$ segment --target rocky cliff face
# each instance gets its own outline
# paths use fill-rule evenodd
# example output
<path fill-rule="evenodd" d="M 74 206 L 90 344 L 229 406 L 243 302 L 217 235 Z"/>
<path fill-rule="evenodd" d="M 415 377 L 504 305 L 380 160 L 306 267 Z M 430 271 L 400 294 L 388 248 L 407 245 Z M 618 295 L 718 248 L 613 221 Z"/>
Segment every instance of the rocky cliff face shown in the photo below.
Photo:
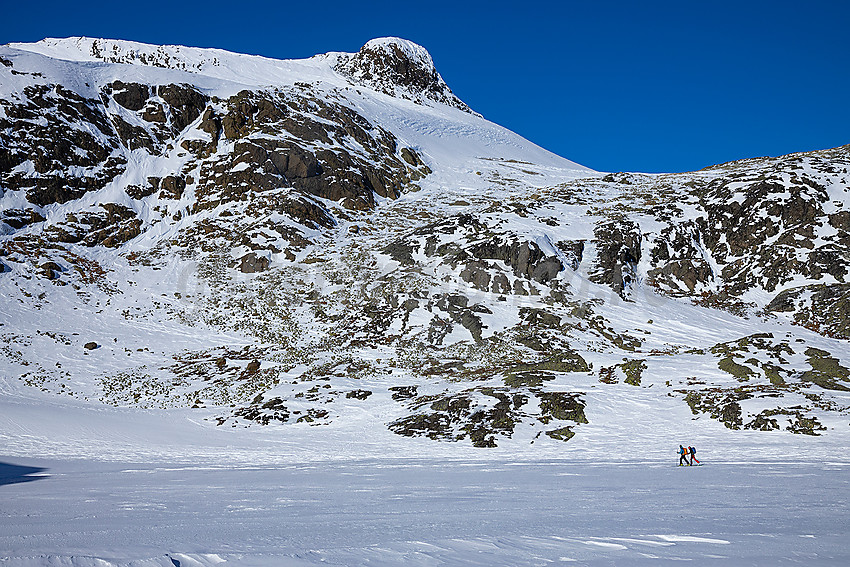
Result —
<path fill-rule="evenodd" d="M 34 388 L 104 404 L 194 408 L 219 424 L 319 425 L 346 419 L 358 407 L 377 403 L 383 426 L 400 435 L 490 447 L 512 442 L 553 443 L 570 440 L 593 413 L 591 388 L 650 388 L 734 429 L 776 429 L 816 435 L 827 421 L 849 412 L 848 298 L 850 147 L 725 164 L 690 174 L 597 174 L 550 155 L 485 122 L 451 93 L 423 48 L 396 38 L 371 41 L 356 54 L 333 54 L 299 62 L 278 62 L 213 51 L 78 38 L 0 48 L 0 285 L 5 298 L 2 367 L 18 388 Z M 109 339 L 83 340 L 102 329 Z"/>
<path fill-rule="evenodd" d="M 409 41 L 398 38 L 384 38 L 370 41 L 356 54 L 342 56 L 334 68 L 357 83 L 392 96 L 399 96 L 410 99 L 421 104 L 425 99 L 451 106 L 472 114 L 471 109 L 454 95 L 437 71 L 429 54 L 424 48 Z"/>

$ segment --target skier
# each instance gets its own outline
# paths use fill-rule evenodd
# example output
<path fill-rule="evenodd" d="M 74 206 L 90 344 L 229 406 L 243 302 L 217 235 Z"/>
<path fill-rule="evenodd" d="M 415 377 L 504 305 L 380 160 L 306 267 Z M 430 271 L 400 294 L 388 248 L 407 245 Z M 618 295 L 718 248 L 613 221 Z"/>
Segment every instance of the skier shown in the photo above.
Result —
<path fill-rule="evenodd" d="M 677 454 L 680 454 L 679 466 L 691 465 L 688 462 L 688 450 L 681 445 L 679 450 Z"/>
<path fill-rule="evenodd" d="M 688 451 L 690 455 L 690 465 L 694 465 L 694 460 L 698 464 L 700 464 L 700 462 L 695 456 L 696 451 L 694 447 L 690 446 L 689 445 L 688 450 Z"/>

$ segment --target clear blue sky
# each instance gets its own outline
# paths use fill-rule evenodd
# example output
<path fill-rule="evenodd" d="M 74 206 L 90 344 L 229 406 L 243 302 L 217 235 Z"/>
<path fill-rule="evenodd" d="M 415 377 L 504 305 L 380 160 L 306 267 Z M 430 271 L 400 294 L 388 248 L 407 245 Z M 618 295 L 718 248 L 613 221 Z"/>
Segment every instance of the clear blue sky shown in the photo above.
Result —
<path fill-rule="evenodd" d="M 701 2 L 633 1 L 542 2 L 532 1 L 374 1 L 362 0 L 191 2 L 148 0 L 141 2 L 42 2 L 6 2 L 0 24 L 0 43 L 79 35 L 226 49 L 278 58 L 300 58 L 327 51 L 355 51 L 372 37 L 394 35 L 418 42 L 430 51 L 441 74 L 457 95 L 484 116 L 565 157 L 601 171 L 685 171 L 740 158 L 826 148 L 850 143 L 850 3 L 842 0 Z"/>

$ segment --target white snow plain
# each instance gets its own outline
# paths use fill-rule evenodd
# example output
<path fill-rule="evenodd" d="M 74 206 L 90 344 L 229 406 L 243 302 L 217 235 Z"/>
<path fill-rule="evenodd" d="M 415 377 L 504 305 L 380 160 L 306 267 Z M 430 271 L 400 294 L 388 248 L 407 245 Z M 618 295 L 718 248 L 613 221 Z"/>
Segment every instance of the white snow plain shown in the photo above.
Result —
<path fill-rule="evenodd" d="M 702 467 L 676 467 L 674 457 L 665 462 L 642 461 L 631 455 L 613 455 L 609 462 L 403 459 L 399 458 L 244 466 L 189 463 L 131 463 L 0 458 L 0 566 L 146 567 L 364 565 L 376 566 L 487 565 L 665 565 L 685 561 L 700 565 L 848 565 L 849 561 L 847 502 L 850 465 L 844 463 L 759 462 L 757 455 L 741 455 L 741 462 L 714 462 L 706 455 Z"/>
<path fill-rule="evenodd" d="M 316 427 L 216 427 L 199 419 L 197 409 L 139 410 L 4 396 L 0 406 L 0 520 L 0 565 L 7 567 L 162 567 L 358 565 L 381 566 L 412 565 L 664 565 L 685 560 L 700 565 L 845 565 L 850 561 L 848 498 L 850 494 L 850 462 L 823 438 L 807 439 L 779 432 L 731 432 L 714 420 L 698 419 L 689 434 L 699 448 L 700 467 L 678 467 L 673 440 L 681 404 L 672 399 L 667 407 L 632 394 L 607 397 L 608 403 L 566 445 L 543 438 L 532 446 L 512 443 L 492 449 L 398 437 L 375 426 L 375 415 L 363 421 L 362 436 L 352 433 L 356 425 Z M 610 422 L 617 415 L 621 427 L 593 427 L 595 421 Z"/>

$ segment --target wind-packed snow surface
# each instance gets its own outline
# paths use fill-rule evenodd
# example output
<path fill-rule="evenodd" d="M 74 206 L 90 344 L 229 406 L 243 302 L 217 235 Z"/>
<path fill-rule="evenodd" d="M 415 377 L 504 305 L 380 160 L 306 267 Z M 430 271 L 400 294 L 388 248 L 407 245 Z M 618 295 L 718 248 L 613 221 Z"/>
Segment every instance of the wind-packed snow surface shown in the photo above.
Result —
<path fill-rule="evenodd" d="M 825 285 L 832 306 L 846 293 L 840 246 L 850 225 L 846 150 L 732 164 L 681 176 L 602 175 L 559 157 L 474 113 L 448 89 L 424 48 L 396 37 L 370 41 L 358 54 L 330 53 L 299 61 L 282 61 L 215 50 L 71 37 L 0 46 L 0 118 L 35 128 L 56 123 L 86 141 L 72 149 L 79 157 L 101 143 L 105 157 L 91 167 L 45 160 L 38 148 L 3 175 L 0 278 L 0 566 L 416 565 L 653 565 L 685 560 L 714 565 L 844 565 L 850 563 L 849 468 L 850 360 L 842 309 L 821 308 Z M 97 177 L 111 160 L 122 165 L 102 186 L 39 204 L 20 179 Z M 64 114 L 30 112 L 58 101 L 56 109 L 100 109 L 123 139 L 94 118 L 71 123 Z M 357 195 L 315 189 L 321 171 L 328 186 L 352 178 L 370 191 Z M 703 467 L 676 467 L 678 444 L 695 445 Z M 192 119 L 179 122 L 186 106 L 169 99 L 178 87 L 200 105 Z M 103 229 L 99 223 L 105 209 L 120 219 Z M 138 106 L 127 95 L 135 87 L 146 97 Z M 261 119 L 277 112 L 281 119 L 270 126 Z M 768 194 L 747 210 L 758 190 Z"/>
<path fill-rule="evenodd" d="M 716 462 L 706 457 L 704 466 L 691 468 L 637 459 L 582 464 L 562 461 L 401 459 L 389 457 L 379 460 L 243 466 L 207 464 L 138 464 L 27 460 L 17 474 L 7 464 L 0 465 L 4 495 L 0 531 L 0 548 L 13 557 L 0 560 L 9 567 L 50 565 L 87 566 L 126 565 L 149 566 L 469 565 L 666 565 L 686 561 L 701 565 L 842 565 L 848 562 L 846 496 L 850 475 L 846 463 Z"/>

